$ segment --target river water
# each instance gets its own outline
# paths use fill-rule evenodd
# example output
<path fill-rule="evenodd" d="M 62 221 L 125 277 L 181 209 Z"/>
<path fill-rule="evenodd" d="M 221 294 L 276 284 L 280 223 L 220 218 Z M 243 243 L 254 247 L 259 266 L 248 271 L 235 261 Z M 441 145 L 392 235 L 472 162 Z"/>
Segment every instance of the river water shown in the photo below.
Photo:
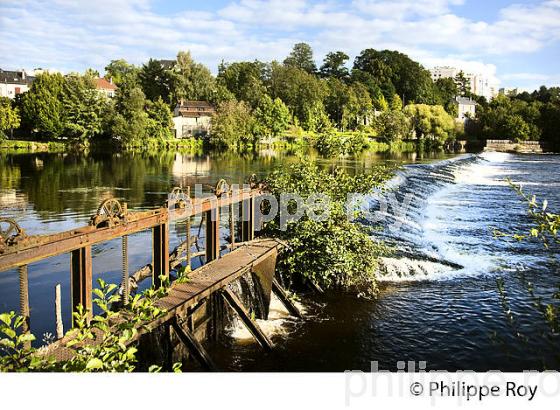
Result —
<path fill-rule="evenodd" d="M 454 156 L 435 154 L 420 157 L 413 154 L 367 154 L 353 160 L 319 161 L 327 166 L 335 162 L 353 172 L 361 172 L 378 163 L 407 163 L 390 184 L 398 201 L 411 200 L 406 212 L 397 218 L 389 211 L 382 225 L 386 228 L 378 235 L 395 247 L 395 255 L 384 260 L 379 299 L 373 301 L 339 293 L 305 297 L 306 320 L 297 322 L 284 317 L 271 322 L 268 329 L 277 347 L 266 355 L 255 345 L 234 336 L 209 350 L 224 370 L 266 371 L 337 371 L 353 369 L 368 370 L 374 360 L 381 368 L 395 370 L 399 361 L 425 361 L 428 369 L 510 370 L 560 368 L 559 340 L 535 305 L 546 302 L 557 288 L 559 272 L 558 249 L 546 250 L 538 243 L 517 243 L 492 237 L 493 228 L 508 232 L 520 229 L 527 223 L 526 208 L 504 180 L 508 178 L 524 184 L 526 190 L 548 200 L 552 209 L 559 209 L 560 156 L 537 156 L 488 153 Z M 0 211 L 2 216 L 14 218 L 30 235 L 57 232 L 84 225 L 102 200 L 112 196 L 127 202 L 130 209 L 146 209 L 161 205 L 173 186 L 201 183 L 210 186 L 220 178 L 239 183 L 254 172 L 263 177 L 272 169 L 310 158 L 284 153 L 264 151 L 250 155 L 228 154 L 189 155 L 177 153 L 92 155 L 24 154 L 0 156 Z M 56 283 L 62 284 L 65 328 L 69 323 L 69 255 L 62 255 L 29 266 L 31 325 L 35 334 L 54 333 L 53 297 Z M 94 246 L 94 277 L 117 283 L 120 279 L 120 240 Z M 0 272 L 0 311 L 18 310 L 18 288 L 17 271 Z M 130 237 L 130 272 L 150 262 L 151 254 L 145 250 L 151 236 L 147 232 Z M 172 246 L 183 240 L 181 226 L 171 229 Z M 506 287 L 503 294 L 498 291 L 497 278 L 503 278 Z"/>

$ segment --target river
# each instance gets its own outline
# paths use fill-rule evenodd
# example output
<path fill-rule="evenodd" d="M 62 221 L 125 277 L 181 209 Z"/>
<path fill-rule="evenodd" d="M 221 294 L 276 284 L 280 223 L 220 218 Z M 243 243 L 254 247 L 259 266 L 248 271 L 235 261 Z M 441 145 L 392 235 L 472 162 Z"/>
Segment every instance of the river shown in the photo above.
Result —
<path fill-rule="evenodd" d="M 560 157 L 551 155 L 471 154 L 452 156 L 440 153 L 420 157 L 413 154 L 366 154 L 356 159 L 318 160 L 325 165 L 336 163 L 353 172 L 361 172 L 378 163 L 407 163 L 390 184 L 400 202 L 408 195 L 412 199 L 398 230 L 387 229 L 396 222 L 389 214 L 385 220 L 386 229 L 379 235 L 397 249 L 395 255 L 385 260 L 379 298 L 374 301 L 337 293 L 305 297 L 306 320 L 282 319 L 273 337 L 277 347 L 267 355 L 253 345 L 231 338 L 209 350 L 224 370 L 265 371 L 314 371 L 369 370 L 372 362 L 377 362 L 380 368 L 395 370 L 399 361 L 425 361 L 428 369 L 510 370 L 560 368 L 557 335 L 550 335 L 550 329 L 535 305 L 536 298 L 549 296 L 558 284 L 559 265 L 557 249 L 547 250 L 537 243 L 517 243 L 492 237 L 494 227 L 507 232 L 522 228 L 527 222 L 525 207 L 504 180 L 508 177 L 525 185 L 526 190 L 548 199 L 551 209 L 559 209 Z M 18 154 L 0 156 L 0 209 L 2 216 L 13 218 L 30 234 L 58 232 L 85 224 L 103 199 L 113 196 L 128 203 L 129 209 L 148 209 L 162 204 L 171 188 L 178 185 L 213 184 L 220 178 L 239 183 L 253 173 L 263 177 L 273 169 L 314 156 L 312 152 L 303 157 L 270 151 L 245 155 L 227 153 L 194 156 L 180 153 L 79 155 L 65 154 Z M 29 266 L 31 329 L 40 337 L 47 332 L 54 333 L 53 297 L 56 283 L 62 284 L 65 328 L 69 326 L 69 255 L 64 255 Z M 94 278 L 101 277 L 110 282 L 120 281 L 120 240 L 94 246 Z M 17 271 L 0 272 L 0 311 L 18 310 Z M 151 254 L 144 252 L 151 235 L 142 233 L 129 238 L 130 272 L 151 261 Z M 171 227 L 172 247 L 182 239 L 180 227 Z M 504 278 L 506 299 L 498 293 L 497 278 Z"/>

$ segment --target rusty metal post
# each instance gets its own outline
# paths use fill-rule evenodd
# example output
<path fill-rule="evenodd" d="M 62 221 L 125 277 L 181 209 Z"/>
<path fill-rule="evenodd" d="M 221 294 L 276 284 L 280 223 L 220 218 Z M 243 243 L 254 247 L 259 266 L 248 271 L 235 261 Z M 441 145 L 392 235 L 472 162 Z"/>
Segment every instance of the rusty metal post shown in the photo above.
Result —
<path fill-rule="evenodd" d="M 76 311 L 78 305 L 81 305 L 88 311 L 88 315 L 91 319 L 92 313 L 92 262 L 91 247 L 89 245 L 71 252 L 71 290 L 72 312 Z"/>
<path fill-rule="evenodd" d="M 166 222 L 165 224 L 160 225 L 153 228 L 153 283 L 155 287 L 160 287 L 161 283 L 160 276 L 169 277 L 169 226 Z"/>
<path fill-rule="evenodd" d="M 186 250 L 186 263 L 187 269 L 191 267 L 191 221 L 189 216 L 186 220 L 186 241 L 187 245 Z"/>
<path fill-rule="evenodd" d="M 242 201 L 242 210 L 241 233 L 241 238 L 242 242 L 249 241 L 254 239 L 254 198 L 251 197 Z"/>
<path fill-rule="evenodd" d="M 128 236 L 124 235 L 122 238 L 122 290 L 123 288 L 122 295 L 122 299 L 123 306 L 127 306 L 129 302 L 130 288 L 130 284 L 128 268 Z"/>
<path fill-rule="evenodd" d="M 235 218 L 234 220 L 235 204 L 231 203 L 229 207 L 229 218 L 230 228 L 231 246 L 231 250 L 233 250 L 235 243 Z"/>
<path fill-rule="evenodd" d="M 23 325 L 22 332 L 26 333 L 30 331 L 30 320 L 29 297 L 28 270 L 28 265 L 23 265 L 18 268 L 19 278 L 20 309 L 20 314 L 25 318 Z"/>
<path fill-rule="evenodd" d="M 57 284 L 55 287 L 55 312 L 56 332 L 56 336 L 57 340 L 63 338 L 64 334 L 62 317 L 61 296 L 61 285 Z"/>
<path fill-rule="evenodd" d="M 206 238 L 206 263 L 216 259 L 220 258 L 220 236 L 219 238 L 220 210 L 218 206 L 205 212 Z"/>

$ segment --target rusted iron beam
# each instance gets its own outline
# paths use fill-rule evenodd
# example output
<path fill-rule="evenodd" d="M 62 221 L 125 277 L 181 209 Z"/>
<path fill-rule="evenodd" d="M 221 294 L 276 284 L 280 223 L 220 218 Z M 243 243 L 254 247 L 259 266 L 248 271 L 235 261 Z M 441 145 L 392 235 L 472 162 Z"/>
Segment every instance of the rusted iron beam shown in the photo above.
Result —
<path fill-rule="evenodd" d="M 168 277 L 169 275 L 169 224 L 165 223 L 165 224 L 160 225 L 153 228 L 153 284 L 157 287 L 161 286 L 161 276 Z"/>
<path fill-rule="evenodd" d="M 244 200 L 248 200 L 262 194 L 259 189 L 242 191 L 235 194 L 226 194 L 219 198 L 210 198 L 194 199 L 189 206 L 169 213 L 167 208 L 161 208 L 152 211 L 128 212 L 125 222 L 114 226 L 99 228 L 92 226 L 87 226 L 52 235 L 30 236 L 10 246 L 4 245 L 3 251 L 0 255 L 0 272 L 31 263 L 57 255 L 70 252 L 85 246 L 89 246 L 146 230 L 170 222 L 183 219 Z"/>
<path fill-rule="evenodd" d="M 206 263 L 216 259 L 220 258 L 220 237 L 219 233 L 220 221 L 220 212 L 219 208 L 208 210 L 205 214 L 205 237 L 206 245 L 205 249 L 206 253 Z"/>
<path fill-rule="evenodd" d="M 202 345 L 191 332 L 179 324 L 175 316 L 171 323 L 173 329 L 183 344 L 187 347 L 189 351 L 196 360 L 203 366 L 208 370 L 215 371 L 218 369 L 209 355 Z"/>
<path fill-rule="evenodd" d="M 276 257 L 277 251 L 286 245 L 274 239 L 259 239 L 253 242 L 238 247 L 227 255 L 195 270 L 190 277 L 190 282 L 172 285 L 166 296 L 155 302 L 156 306 L 166 310 L 165 315 L 148 323 L 144 323 L 138 326 L 138 333 L 127 343 L 132 343 L 145 334 L 160 326 L 167 324 L 176 316 L 188 314 L 190 308 L 248 272 L 252 271 L 257 266 L 269 258 Z M 41 354 L 52 355 L 58 360 L 69 360 L 75 353 L 75 349 L 66 347 L 67 343 L 73 338 L 68 334 L 65 338 L 52 344 Z M 127 320 L 125 312 L 118 314 L 114 319 L 115 323 Z M 94 346 L 103 338 L 99 335 L 99 337 L 89 343 Z"/>
<path fill-rule="evenodd" d="M 14 248 L 10 247 L 4 254 L 0 255 L 0 271 L 7 270 L 21 265 L 28 264 L 50 257 L 61 254 L 70 252 L 83 247 L 107 241 L 148 229 L 161 224 L 167 222 L 167 210 L 163 209 L 156 212 L 149 212 L 150 215 L 137 220 L 131 221 L 125 224 L 109 228 L 96 228 L 92 226 L 88 226 L 58 234 L 50 235 L 33 240 L 30 244 L 24 243 Z"/>
<path fill-rule="evenodd" d="M 241 210 L 242 215 L 241 222 L 241 241 L 243 242 L 250 241 L 254 239 L 255 224 L 254 223 L 254 207 L 255 203 L 254 198 L 248 198 L 241 202 L 242 205 Z"/>
<path fill-rule="evenodd" d="M 273 346 L 272 342 L 270 340 L 258 325 L 256 321 L 253 320 L 239 299 L 231 290 L 224 288 L 221 293 L 225 300 L 229 305 L 237 314 L 258 343 L 266 350 L 272 350 Z"/>
<path fill-rule="evenodd" d="M 24 317 L 24 322 L 22 328 L 22 332 L 26 333 L 30 331 L 30 319 L 29 296 L 28 269 L 27 265 L 18 267 L 19 279 L 19 285 L 20 307 L 20 315 Z"/>
<path fill-rule="evenodd" d="M 303 316 L 293 301 L 289 298 L 287 293 L 285 289 L 280 285 L 276 279 L 273 279 L 272 284 L 272 290 L 286 308 L 291 315 L 299 318 L 303 318 Z"/>
<path fill-rule="evenodd" d="M 88 316 L 91 317 L 92 313 L 92 260 L 91 247 L 90 245 L 72 251 L 71 256 L 71 290 L 72 312 L 75 312 L 78 306 L 81 305 L 88 311 Z"/>

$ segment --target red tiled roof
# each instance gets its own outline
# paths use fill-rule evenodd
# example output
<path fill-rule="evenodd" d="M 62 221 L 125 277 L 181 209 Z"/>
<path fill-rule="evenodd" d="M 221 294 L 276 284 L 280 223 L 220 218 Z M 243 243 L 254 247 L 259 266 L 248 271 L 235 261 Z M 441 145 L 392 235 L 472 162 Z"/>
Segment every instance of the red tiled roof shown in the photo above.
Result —
<path fill-rule="evenodd" d="M 110 82 L 104 78 L 97 78 L 96 81 L 96 88 L 98 89 L 113 90 L 117 90 L 118 87 L 114 84 Z"/>

